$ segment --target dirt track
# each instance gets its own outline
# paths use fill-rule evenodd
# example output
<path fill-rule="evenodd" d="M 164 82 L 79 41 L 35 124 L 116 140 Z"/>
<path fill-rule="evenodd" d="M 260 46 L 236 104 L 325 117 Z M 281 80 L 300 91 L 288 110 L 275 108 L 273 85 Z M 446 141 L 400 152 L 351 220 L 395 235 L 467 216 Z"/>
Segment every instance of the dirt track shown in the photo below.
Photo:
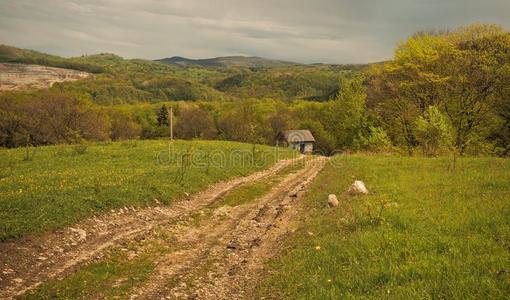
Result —
<path fill-rule="evenodd" d="M 43 282 L 55 278 L 59 278 L 76 270 L 82 263 L 99 258 L 111 247 L 120 247 L 121 243 L 141 237 L 160 243 L 166 243 L 153 233 L 163 231 L 175 237 L 172 243 L 176 250 L 156 258 L 156 270 L 149 279 L 131 293 L 132 299 L 188 298 L 211 299 L 227 299 L 249 297 L 249 292 L 255 283 L 263 267 L 263 262 L 275 253 L 282 238 L 291 227 L 291 222 L 297 211 L 293 208 L 301 197 L 302 192 L 324 166 L 325 158 L 307 160 L 303 169 L 286 177 L 268 193 L 249 203 L 231 208 L 222 207 L 213 212 L 213 216 L 197 222 L 192 222 L 195 215 L 227 192 L 241 185 L 272 176 L 292 161 L 281 161 L 268 170 L 214 185 L 203 192 L 165 207 L 161 206 L 137 210 L 126 208 L 80 223 L 74 227 L 35 238 L 11 241 L 0 245 L 0 259 L 2 263 L 0 277 L 0 299 L 13 298 L 35 288 Z M 174 279 L 170 284 L 168 278 Z"/>

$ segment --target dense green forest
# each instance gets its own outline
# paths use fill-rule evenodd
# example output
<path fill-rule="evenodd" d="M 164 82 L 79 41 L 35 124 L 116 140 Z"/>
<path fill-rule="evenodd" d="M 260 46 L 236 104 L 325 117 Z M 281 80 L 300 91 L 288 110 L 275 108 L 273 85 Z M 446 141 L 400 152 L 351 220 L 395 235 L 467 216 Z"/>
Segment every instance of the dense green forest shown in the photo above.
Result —
<path fill-rule="evenodd" d="M 0 46 L 0 62 L 30 63 L 56 67 L 62 67 L 95 73 L 95 77 L 77 82 L 58 83 L 51 89 L 60 92 L 76 92 L 82 94 L 95 103 L 103 105 L 149 102 L 153 103 L 165 101 L 223 101 L 242 100 L 248 98 L 263 98 L 270 97 L 285 100 L 297 99 L 328 100 L 338 89 L 339 80 L 360 66 L 345 66 L 323 65 L 319 66 L 291 64 L 277 64 L 273 67 L 217 67 L 185 66 L 171 62 L 136 59 L 124 59 L 116 55 L 107 53 L 69 58 L 64 58 L 7 46 Z M 271 59 L 264 63 L 259 62 L 259 66 L 270 66 Z"/>
<path fill-rule="evenodd" d="M 477 24 L 446 32 L 420 32 L 397 46 L 394 59 L 380 64 L 357 66 L 313 65 L 288 65 L 262 68 L 185 66 L 164 62 L 122 58 L 112 54 L 101 54 L 67 59 L 5 46 L 0 47 L 0 61 L 6 61 L 61 66 L 96 73 L 92 78 L 73 82 L 58 83 L 46 91 L 7 92 L 0 95 L 0 146 L 9 147 L 115 139 L 163 137 L 169 132 L 165 118 L 167 107 L 173 107 L 176 117 L 175 132 L 178 138 L 222 139 L 271 144 L 279 131 L 292 128 L 310 129 L 317 140 L 317 148 L 327 154 L 336 151 L 396 151 L 409 154 L 418 153 L 433 156 L 442 154 L 497 155 L 510 155 L 510 33 L 498 26 Z"/>

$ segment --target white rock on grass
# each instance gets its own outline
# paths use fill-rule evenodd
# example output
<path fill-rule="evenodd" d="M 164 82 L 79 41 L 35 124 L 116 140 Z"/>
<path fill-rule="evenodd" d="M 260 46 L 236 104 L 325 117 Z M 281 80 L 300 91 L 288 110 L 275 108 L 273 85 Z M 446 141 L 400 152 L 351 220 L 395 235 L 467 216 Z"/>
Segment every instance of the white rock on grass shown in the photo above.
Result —
<path fill-rule="evenodd" d="M 328 197 L 328 203 L 329 207 L 337 207 L 339 204 L 339 202 L 336 196 L 337 195 L 331 194 Z"/>
<path fill-rule="evenodd" d="M 369 193 L 363 181 L 356 180 L 350 187 L 348 191 L 350 193 L 348 194 L 354 195 L 367 194 Z"/>

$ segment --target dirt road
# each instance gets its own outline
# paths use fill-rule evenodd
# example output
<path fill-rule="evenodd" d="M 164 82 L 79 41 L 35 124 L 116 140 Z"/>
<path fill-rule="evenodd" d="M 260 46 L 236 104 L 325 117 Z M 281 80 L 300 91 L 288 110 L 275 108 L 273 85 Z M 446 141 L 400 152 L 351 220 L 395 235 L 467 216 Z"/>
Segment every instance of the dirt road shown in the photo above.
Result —
<path fill-rule="evenodd" d="M 130 293 L 132 299 L 190 298 L 207 299 L 227 299 L 248 297 L 263 268 L 263 262 L 275 254 L 283 237 L 290 230 L 297 211 L 296 207 L 304 190 L 324 166 L 326 158 L 306 159 L 304 168 L 285 177 L 267 193 L 248 203 L 232 207 L 215 208 L 209 217 L 196 219 L 197 213 L 208 207 L 218 198 L 239 186 L 269 177 L 293 162 L 281 161 L 268 170 L 214 185 L 203 192 L 181 200 L 169 206 L 159 206 L 143 209 L 124 208 L 83 222 L 71 228 L 34 238 L 27 238 L 0 244 L 0 299 L 13 298 L 35 288 L 45 281 L 63 277 L 79 269 L 80 265 L 88 261 L 101 258 L 108 249 L 121 246 L 124 242 L 141 238 L 151 242 L 140 244 L 134 253 L 142 253 L 148 245 L 170 243 L 155 232 L 173 235 L 172 246 L 175 250 L 153 258 L 157 267 L 150 278 Z"/>

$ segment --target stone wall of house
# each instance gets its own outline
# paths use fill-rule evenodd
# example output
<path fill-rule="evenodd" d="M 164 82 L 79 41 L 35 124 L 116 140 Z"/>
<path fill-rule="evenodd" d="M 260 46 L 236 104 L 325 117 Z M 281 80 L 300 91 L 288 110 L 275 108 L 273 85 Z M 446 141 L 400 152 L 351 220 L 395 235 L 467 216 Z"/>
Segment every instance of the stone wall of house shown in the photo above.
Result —
<path fill-rule="evenodd" d="M 305 147 L 304 148 L 304 153 L 309 153 L 313 152 L 313 142 L 304 142 Z M 301 149 L 301 143 L 299 142 L 295 142 L 297 143 L 292 143 L 288 146 L 296 150 L 300 151 Z"/>

